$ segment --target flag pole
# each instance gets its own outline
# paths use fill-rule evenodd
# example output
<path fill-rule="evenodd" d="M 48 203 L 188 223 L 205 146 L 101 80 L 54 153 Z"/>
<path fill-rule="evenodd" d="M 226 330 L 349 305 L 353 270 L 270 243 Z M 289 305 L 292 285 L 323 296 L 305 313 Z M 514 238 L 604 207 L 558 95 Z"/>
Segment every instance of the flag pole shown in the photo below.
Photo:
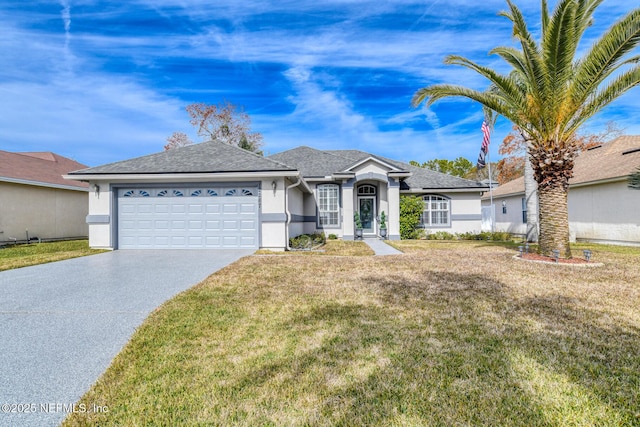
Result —
<path fill-rule="evenodd" d="M 478 157 L 477 168 L 478 170 L 485 167 L 488 162 L 488 172 L 490 196 L 491 222 L 491 232 L 495 233 L 495 207 L 493 204 L 493 184 L 490 157 L 490 135 L 493 129 L 496 117 L 492 114 L 491 110 L 485 109 L 485 116 L 481 128 L 483 135 L 483 140 L 479 156 Z"/>
<path fill-rule="evenodd" d="M 490 196 L 490 205 L 492 209 L 491 212 L 491 232 L 494 233 L 495 231 L 495 207 L 493 201 L 493 184 L 491 167 L 490 154 L 490 145 L 487 148 L 487 160 L 489 180 Z"/>

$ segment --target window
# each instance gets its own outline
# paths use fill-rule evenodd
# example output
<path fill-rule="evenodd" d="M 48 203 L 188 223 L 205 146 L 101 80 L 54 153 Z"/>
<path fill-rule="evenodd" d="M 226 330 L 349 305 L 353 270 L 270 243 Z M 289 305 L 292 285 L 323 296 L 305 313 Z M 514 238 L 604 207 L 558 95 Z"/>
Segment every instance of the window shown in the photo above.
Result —
<path fill-rule="evenodd" d="M 522 219 L 523 223 L 527 223 L 527 207 L 526 198 L 523 197 L 522 200 Z"/>
<path fill-rule="evenodd" d="M 424 209 L 422 217 L 422 224 L 425 226 L 450 226 L 450 200 L 441 196 L 427 195 L 423 197 L 424 205 Z"/>
<path fill-rule="evenodd" d="M 334 226 L 336 227 L 340 225 L 339 214 L 339 186 L 335 184 L 326 184 L 317 186 L 318 200 L 318 226 Z"/>
<path fill-rule="evenodd" d="M 376 187 L 372 185 L 360 185 L 362 186 L 358 187 L 358 192 L 357 190 L 358 195 L 376 195 Z"/>

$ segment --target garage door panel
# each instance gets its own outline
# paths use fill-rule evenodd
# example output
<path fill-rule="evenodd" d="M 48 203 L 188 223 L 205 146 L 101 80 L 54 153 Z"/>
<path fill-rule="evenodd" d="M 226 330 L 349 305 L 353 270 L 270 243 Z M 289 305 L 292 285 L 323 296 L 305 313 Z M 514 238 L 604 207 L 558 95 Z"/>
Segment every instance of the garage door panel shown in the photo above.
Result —
<path fill-rule="evenodd" d="M 252 220 L 242 220 L 240 226 L 242 230 L 255 230 L 256 228 L 256 221 Z"/>
<path fill-rule="evenodd" d="M 123 189 L 118 200 L 118 247 L 124 248 L 257 248 L 259 243 L 259 198 L 254 196 L 214 196 L 208 191 L 201 191 L 198 196 L 180 197 L 170 192 L 159 195 L 160 190 L 135 190 L 135 194 L 140 194 L 144 191 L 151 195 L 144 197 L 122 197 Z M 188 189 L 186 195 L 196 194 Z"/>
<path fill-rule="evenodd" d="M 190 220 L 188 223 L 188 230 L 191 231 L 203 231 L 203 221 Z"/>
<path fill-rule="evenodd" d="M 257 206 L 256 204 L 242 203 L 240 206 L 240 212 L 242 213 L 246 213 L 253 214 L 256 212 Z"/>
<path fill-rule="evenodd" d="M 155 207 L 155 213 L 166 213 L 170 212 L 170 206 L 167 204 L 156 204 Z"/>
<path fill-rule="evenodd" d="M 205 231 L 216 231 L 221 229 L 221 222 L 216 220 L 207 220 L 205 223 Z"/>
<path fill-rule="evenodd" d="M 190 203 L 188 206 L 188 212 L 191 213 L 202 213 L 203 211 L 204 206 L 198 204 Z"/>
<path fill-rule="evenodd" d="M 238 204 L 234 203 L 224 203 L 223 206 L 223 213 L 228 214 L 236 214 L 240 211 L 239 210 Z"/>

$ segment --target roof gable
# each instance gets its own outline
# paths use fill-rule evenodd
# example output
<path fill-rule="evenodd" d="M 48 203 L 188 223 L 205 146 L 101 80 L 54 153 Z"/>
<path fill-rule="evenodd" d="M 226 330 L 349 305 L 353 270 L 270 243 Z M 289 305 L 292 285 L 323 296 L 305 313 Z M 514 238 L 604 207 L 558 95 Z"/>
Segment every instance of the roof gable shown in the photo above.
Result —
<path fill-rule="evenodd" d="M 272 159 L 267 158 L 237 147 L 217 141 L 210 141 L 172 149 L 140 157 L 77 171 L 70 173 L 70 175 L 119 174 L 154 174 L 177 173 L 218 173 L 241 172 L 294 171 L 296 169 Z"/>
<path fill-rule="evenodd" d="M 19 183 L 52 186 L 87 188 L 88 184 L 78 181 L 70 180 L 66 180 L 62 177 L 69 172 L 81 168 L 86 168 L 87 166 L 66 157 L 50 152 L 22 152 L 14 153 L 0 150 L 0 180 Z"/>
<path fill-rule="evenodd" d="M 403 180 L 401 190 L 409 190 L 472 189 L 486 190 L 487 186 L 479 182 L 465 179 L 418 167 L 394 160 L 357 150 L 319 150 L 308 147 L 298 147 L 269 157 L 297 167 L 302 173 L 305 178 L 320 177 L 327 177 L 347 171 L 352 171 L 369 160 L 388 167 L 391 172 L 410 172 L 411 176 Z"/>
<path fill-rule="evenodd" d="M 350 166 L 342 172 L 354 172 L 362 169 L 367 166 L 374 165 L 381 168 L 387 172 L 392 171 L 400 171 L 400 169 L 393 165 L 389 163 L 383 161 L 373 156 L 370 156 L 358 161 L 354 164 Z"/>

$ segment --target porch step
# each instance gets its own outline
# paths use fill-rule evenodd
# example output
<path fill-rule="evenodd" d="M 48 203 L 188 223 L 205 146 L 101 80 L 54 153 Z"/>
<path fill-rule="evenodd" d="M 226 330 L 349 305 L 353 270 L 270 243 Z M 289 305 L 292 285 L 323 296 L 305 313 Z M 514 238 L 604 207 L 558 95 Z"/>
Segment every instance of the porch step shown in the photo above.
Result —
<path fill-rule="evenodd" d="M 397 255 L 402 254 L 402 252 L 385 243 L 385 242 L 377 238 L 364 238 L 363 241 L 374 251 L 376 256 L 383 255 Z"/>

